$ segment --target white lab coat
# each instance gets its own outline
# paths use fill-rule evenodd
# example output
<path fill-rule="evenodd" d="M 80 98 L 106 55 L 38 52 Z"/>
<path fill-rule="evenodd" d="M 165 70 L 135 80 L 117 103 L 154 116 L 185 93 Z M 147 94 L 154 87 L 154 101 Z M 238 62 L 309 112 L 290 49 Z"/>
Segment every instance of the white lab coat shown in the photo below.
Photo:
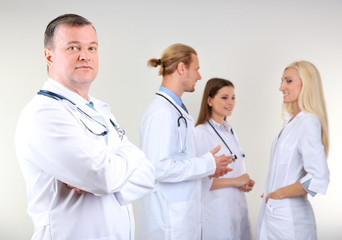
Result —
<path fill-rule="evenodd" d="M 100 240 L 134 239 L 134 220 L 132 211 L 131 202 L 140 198 L 152 189 L 154 184 L 154 169 L 141 150 L 128 141 L 126 136 L 121 141 L 109 118 L 117 124 L 115 118 L 111 113 L 108 105 L 92 97 L 89 97 L 94 104 L 96 111 L 85 105 L 86 101 L 77 94 L 69 90 L 54 80 L 49 79 L 42 88 L 62 95 L 75 103 L 85 112 L 108 127 L 109 133 L 104 136 L 96 136 L 84 127 L 80 120 L 81 118 L 93 131 L 100 132 L 104 130 L 75 109 L 77 108 L 67 101 L 60 101 L 41 95 L 35 96 L 22 112 L 18 124 L 16 135 L 16 150 L 27 187 L 28 205 L 28 212 L 34 224 L 33 240 L 58 240 L 62 239 L 89 240 L 102 239 Z M 66 187 L 65 182 L 86 192 L 78 195 Z"/>
<path fill-rule="evenodd" d="M 146 112 L 141 123 L 140 134 L 140 144 L 147 157 L 154 165 L 156 169 L 156 186 L 153 192 L 144 197 L 141 201 L 140 214 L 140 219 L 138 227 L 138 239 L 159 240 L 196 240 L 200 239 L 201 231 L 201 226 L 200 222 L 201 214 L 201 179 L 215 172 L 216 166 L 214 158 L 209 152 L 200 157 L 196 157 L 194 137 L 194 126 L 193 119 L 166 94 L 162 92 L 159 92 L 175 104 L 179 109 L 187 120 L 188 128 L 185 128 L 184 122 L 181 123 L 182 129 L 182 137 L 186 135 L 186 154 L 178 152 L 180 147 L 177 124 L 177 120 L 180 114 L 167 100 L 160 96 L 156 95 Z"/>
<path fill-rule="evenodd" d="M 202 240 L 252 240 L 251 229 L 245 195 L 239 188 L 232 187 L 214 190 L 210 191 L 213 179 L 205 178 L 202 183 Z M 210 122 L 221 136 L 232 151 L 238 158 L 228 166 L 234 170 L 221 177 L 222 178 L 233 178 L 238 177 L 246 173 L 242 149 L 239 144 L 235 131 L 233 135 L 230 125 L 226 121 L 220 125 L 211 119 Z M 216 147 L 217 145 L 221 145 L 221 150 L 215 155 L 231 155 L 231 154 L 220 138 L 207 122 L 196 127 L 196 149 L 198 154 L 200 155 L 205 152 Z"/>
<path fill-rule="evenodd" d="M 303 183 L 311 179 L 309 190 L 316 193 L 325 194 L 329 183 L 329 172 L 323 146 L 321 140 L 321 124 L 317 117 L 311 114 L 301 112 L 292 120 L 285 123 L 281 132 L 274 141 L 272 145 L 271 158 L 268 177 L 265 187 L 263 201 L 259 216 L 257 232 L 257 239 L 278 239 L 307 240 L 316 239 L 316 227 L 314 213 L 306 195 L 292 198 L 287 198 L 280 200 L 269 199 L 267 204 L 265 204 L 265 199 L 268 194 L 280 188 L 299 182 Z"/>

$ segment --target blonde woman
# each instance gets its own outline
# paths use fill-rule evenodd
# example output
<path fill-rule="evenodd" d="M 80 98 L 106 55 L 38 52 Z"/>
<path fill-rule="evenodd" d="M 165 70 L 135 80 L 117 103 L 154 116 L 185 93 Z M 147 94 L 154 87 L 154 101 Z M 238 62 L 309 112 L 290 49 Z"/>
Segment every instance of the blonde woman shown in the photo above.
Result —
<path fill-rule="evenodd" d="M 281 81 L 280 90 L 283 94 L 283 112 L 291 115 L 274 141 L 272 146 L 269 172 L 263 195 L 263 201 L 259 217 L 257 233 L 257 239 L 283 239 L 304 240 L 316 239 L 316 226 L 314 214 L 310 203 L 307 198 L 307 193 L 313 196 L 318 193 L 325 194 L 329 183 L 329 171 L 326 158 L 329 149 L 328 130 L 328 124 L 325 103 L 320 76 L 318 71 L 314 65 L 305 61 L 291 63 L 284 71 Z"/>
<path fill-rule="evenodd" d="M 236 134 L 225 119 L 232 114 L 235 106 L 235 96 L 234 85 L 230 81 L 219 78 L 213 78 L 208 81 L 204 90 L 200 112 L 198 120 L 196 124 L 196 151 L 199 156 L 217 145 L 222 145 L 219 154 L 223 154 L 232 156 L 234 162 L 228 166 L 234 170 L 219 178 L 204 178 L 202 181 L 202 240 L 247 240 L 252 239 L 250 223 L 248 213 L 247 205 L 244 192 L 252 190 L 254 182 L 245 171 L 244 154 L 239 144 Z"/>

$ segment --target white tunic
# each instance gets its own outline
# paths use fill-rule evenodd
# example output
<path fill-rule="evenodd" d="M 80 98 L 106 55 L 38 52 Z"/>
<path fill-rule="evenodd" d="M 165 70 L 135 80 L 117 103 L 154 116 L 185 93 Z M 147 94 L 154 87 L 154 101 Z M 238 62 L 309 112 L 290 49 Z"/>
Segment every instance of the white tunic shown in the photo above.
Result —
<path fill-rule="evenodd" d="M 80 119 L 93 131 L 100 133 L 104 129 L 80 112 L 75 106 L 67 101 L 60 101 L 41 95 L 35 96 L 22 112 L 18 124 L 16 135 L 16 150 L 27 187 L 28 205 L 28 212 L 34 224 L 34 234 L 32 239 L 57 240 L 63 239 L 84 240 L 95 240 L 134 239 L 134 220 L 130 203 L 140 198 L 152 189 L 154 184 L 154 168 L 145 157 L 144 153 L 128 141 L 127 137 L 120 139 L 109 118 L 117 124 L 114 117 L 111 113 L 108 105 L 94 98 L 90 97 L 95 106 L 96 111 L 85 105 L 86 101 L 77 94 L 69 90 L 54 80 L 49 79 L 43 89 L 51 91 L 64 96 L 72 101 L 88 115 L 107 126 L 109 132 L 104 136 L 97 136 L 86 129 Z M 74 194 L 72 190 L 66 188 L 65 183 L 81 189 L 87 192 L 80 194 Z"/>
<path fill-rule="evenodd" d="M 153 192 L 149 194 L 141 200 L 140 215 L 140 219 L 138 227 L 138 239 L 147 240 L 167 240 L 171 239 L 178 240 L 199 240 L 201 231 L 200 217 L 201 211 L 201 179 L 215 172 L 216 166 L 215 161 L 210 152 L 201 157 L 196 157 L 194 137 L 194 126 L 193 119 L 181 108 L 177 106 L 187 121 L 188 128 L 185 128 L 185 122 L 181 122 L 182 139 L 186 136 L 186 153 L 179 153 L 180 146 L 177 123 L 180 114 L 167 100 L 160 96 L 156 95 L 146 112 L 141 123 L 140 134 L 140 141 L 141 147 L 150 161 L 153 163 L 156 169 L 156 186 Z M 163 92 L 159 92 L 173 103 L 177 105 L 172 98 Z"/>
<path fill-rule="evenodd" d="M 329 172 L 323 146 L 321 139 L 321 124 L 317 117 L 311 114 L 301 112 L 291 121 L 287 121 L 284 126 L 280 134 L 274 141 L 272 145 L 270 166 L 267 180 L 264 192 L 264 197 L 258 220 L 257 239 L 280 239 L 307 240 L 316 239 L 316 227 L 314 215 L 311 205 L 307 199 L 307 195 L 279 200 L 269 199 L 267 204 L 265 204 L 265 199 L 268 194 L 278 189 L 298 182 L 302 183 L 311 180 L 309 190 L 316 193 L 325 194 L 329 183 Z"/>
<path fill-rule="evenodd" d="M 224 188 L 210 191 L 210 188 L 212 183 L 212 179 L 206 178 L 203 180 L 202 195 L 202 240 L 247 240 L 252 239 L 251 230 L 245 194 L 239 189 L 235 187 Z M 238 158 L 228 166 L 234 170 L 221 177 L 222 178 L 233 178 L 238 177 L 245 173 L 245 167 L 244 160 L 242 156 L 243 153 L 238 141 L 236 134 L 231 131 L 231 128 L 227 122 L 225 122 L 221 125 L 212 120 L 209 121 L 226 143 L 231 150 Z M 214 148 L 218 145 L 221 145 L 221 149 L 216 155 L 218 156 L 223 154 L 228 155 L 232 155 L 220 138 L 207 122 L 196 127 L 196 150 L 199 155 Z"/>

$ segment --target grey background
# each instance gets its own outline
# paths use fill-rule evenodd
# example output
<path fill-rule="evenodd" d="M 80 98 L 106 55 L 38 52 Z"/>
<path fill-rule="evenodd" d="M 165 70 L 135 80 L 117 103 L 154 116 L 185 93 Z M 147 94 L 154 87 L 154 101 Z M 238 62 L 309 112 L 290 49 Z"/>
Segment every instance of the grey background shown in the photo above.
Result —
<path fill-rule="evenodd" d="M 139 124 L 143 114 L 161 82 L 157 69 L 146 68 L 148 58 L 159 57 L 166 47 L 176 42 L 185 43 L 195 48 L 198 54 L 203 79 L 197 83 L 196 92 L 184 94 L 183 99 L 193 117 L 197 118 L 201 97 L 205 83 L 211 77 L 221 77 L 229 79 L 235 83 L 237 100 L 236 107 L 230 121 L 238 135 L 245 152 L 247 170 L 256 183 L 254 190 L 246 195 L 254 234 L 261 201 L 260 196 L 263 190 L 268 169 L 270 145 L 282 126 L 281 111 L 282 95 L 278 90 L 283 69 L 292 61 L 304 59 L 313 62 L 318 68 L 322 76 L 330 123 L 331 149 L 328 162 L 331 172 L 331 182 L 326 195 L 311 198 L 316 217 L 319 239 L 342 239 L 341 176 L 341 130 L 342 115 L 341 111 L 342 95 L 342 1 L 332 0 L 273 1 L 231 0 L 201 0 L 175 1 L 157 0 L 96 1 L 38 0 L 34 1 L 0 0 L 0 99 L 2 113 L 0 120 L 0 239 L 29 239 L 33 232 L 33 226 L 26 212 L 27 203 L 25 185 L 16 158 L 14 146 L 14 135 L 18 115 L 25 105 L 36 93 L 47 78 L 45 62 L 43 56 L 43 33 L 48 22 L 60 14 L 76 13 L 84 16 L 94 23 L 99 37 L 100 72 L 91 89 L 91 94 L 111 105 L 111 109 L 133 143 L 138 144 Z M 134 206 L 135 214 L 139 215 L 139 201 Z"/>

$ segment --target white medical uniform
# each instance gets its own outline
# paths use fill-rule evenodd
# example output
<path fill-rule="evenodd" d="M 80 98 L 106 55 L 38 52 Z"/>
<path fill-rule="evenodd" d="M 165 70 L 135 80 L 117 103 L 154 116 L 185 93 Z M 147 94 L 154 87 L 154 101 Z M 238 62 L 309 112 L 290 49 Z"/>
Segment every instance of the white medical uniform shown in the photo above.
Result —
<path fill-rule="evenodd" d="M 180 107 L 176 103 L 170 96 L 163 92 L 158 92 L 166 97 L 177 106 L 187 121 L 188 128 L 186 130 L 184 120 L 181 121 L 182 140 L 186 136 L 186 153 L 179 153 L 180 146 L 177 123 L 180 114 L 167 100 L 160 96 L 156 95 L 145 114 L 142 121 L 140 131 L 140 144 L 147 157 L 154 165 L 156 169 L 156 186 L 153 192 L 141 199 L 139 230 L 138 238 L 144 240 L 167 240 L 171 239 L 178 240 L 196 240 L 200 239 L 201 231 L 201 179 L 215 172 L 216 166 L 215 161 L 211 153 L 207 153 L 200 157 L 196 157 L 195 143 L 194 138 L 194 126 L 193 119 Z"/>
<path fill-rule="evenodd" d="M 50 78 L 43 88 L 61 95 L 76 103 L 78 107 L 94 119 L 107 126 L 109 132 L 104 136 L 97 136 L 86 129 L 80 119 L 94 132 L 101 133 L 103 128 L 78 111 L 75 106 L 65 100 L 60 101 L 41 95 L 35 96 L 22 112 L 18 124 L 16 135 L 16 148 L 19 161 L 26 182 L 28 199 L 28 212 L 34 224 L 34 233 L 32 240 L 58 240 L 62 239 L 83 240 L 92 240 L 99 239 L 103 240 L 134 239 L 134 220 L 132 211 L 131 202 L 140 198 L 152 189 L 154 185 L 154 169 L 152 165 L 145 157 L 144 153 L 127 140 L 126 136 L 121 140 L 112 124 L 110 123 L 110 119 L 116 123 L 108 105 L 92 97 L 89 98 L 94 104 L 96 111 L 85 105 L 87 103 L 85 99 Z M 66 187 L 65 183 L 86 191 L 81 194 L 76 194 Z"/>
<path fill-rule="evenodd" d="M 202 184 L 202 240 L 252 240 L 251 229 L 245 195 L 239 188 L 231 187 L 213 190 L 210 190 L 213 180 L 208 178 L 204 178 Z M 246 173 L 242 150 L 240 146 L 235 132 L 233 133 L 227 121 L 224 121 L 221 125 L 210 119 L 211 124 L 220 135 L 237 158 L 234 162 L 229 165 L 233 170 L 220 178 L 233 178 L 238 177 Z M 215 155 L 231 155 L 231 153 L 211 126 L 207 122 L 196 127 L 196 150 L 199 155 L 209 150 L 214 148 L 218 145 L 221 145 L 221 150 Z"/>
<path fill-rule="evenodd" d="M 321 139 L 321 125 L 319 119 L 315 116 L 311 114 L 300 112 L 292 121 L 288 120 L 284 125 L 282 130 L 272 144 L 271 157 L 269 172 L 264 192 L 264 197 L 259 216 L 257 232 L 257 239 L 280 239 L 303 240 L 309 240 L 316 239 L 316 226 L 314 214 L 311 205 L 307 199 L 307 195 L 279 200 L 271 199 L 265 204 L 265 199 L 268 194 L 278 189 L 298 182 L 303 183 L 311 180 L 308 190 L 316 193 L 325 194 L 329 183 L 329 172 L 323 146 Z"/>

